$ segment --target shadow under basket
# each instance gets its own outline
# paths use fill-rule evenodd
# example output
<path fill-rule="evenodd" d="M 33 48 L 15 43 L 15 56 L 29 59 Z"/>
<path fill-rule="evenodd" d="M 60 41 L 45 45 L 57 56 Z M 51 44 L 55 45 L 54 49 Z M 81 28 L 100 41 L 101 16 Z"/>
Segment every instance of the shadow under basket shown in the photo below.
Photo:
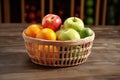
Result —
<path fill-rule="evenodd" d="M 34 63 L 46 66 L 55 66 L 59 67 L 72 66 L 84 63 L 87 59 L 91 52 L 92 44 L 93 46 L 93 41 L 95 37 L 95 33 L 92 34 L 94 35 L 84 38 L 85 39 L 75 40 L 64 41 L 60 41 L 56 40 L 58 41 L 46 40 L 40 39 L 29 37 L 24 34 L 24 30 L 22 35 L 23 35 L 24 40 L 26 49 L 29 56 L 32 62 L 34 62 Z"/>

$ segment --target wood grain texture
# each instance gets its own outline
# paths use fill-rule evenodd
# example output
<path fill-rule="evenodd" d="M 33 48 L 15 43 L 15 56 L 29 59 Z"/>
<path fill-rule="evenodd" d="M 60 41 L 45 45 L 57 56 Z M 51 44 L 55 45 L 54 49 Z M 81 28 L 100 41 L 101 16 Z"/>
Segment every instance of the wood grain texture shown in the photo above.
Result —
<path fill-rule="evenodd" d="M 22 18 L 21 22 L 24 23 L 25 23 L 25 0 L 21 0 L 21 20 Z"/>
<path fill-rule="evenodd" d="M 54 67 L 48 67 L 37 65 L 31 62 L 26 52 L 23 39 L 22 36 L 22 31 L 30 24 L 0 24 L 0 80 L 62 80 L 60 79 L 65 80 L 119 80 L 120 78 L 120 26 L 101 26 L 91 27 L 95 32 L 96 36 L 93 46 L 91 55 L 89 56 L 87 61 L 83 64 L 77 66 L 71 67 L 58 68 Z"/>
<path fill-rule="evenodd" d="M 99 25 L 99 19 L 100 15 L 99 17 L 100 7 L 100 0 L 97 0 L 96 3 L 96 8 L 95 21 L 95 25 Z"/>
<path fill-rule="evenodd" d="M 4 21 L 7 23 L 11 22 L 10 21 L 10 4 L 9 0 L 5 0 L 3 1 L 4 5 Z"/>
<path fill-rule="evenodd" d="M 106 21 L 106 17 L 107 7 L 107 0 L 104 0 L 103 7 L 103 12 L 102 16 L 103 14 L 102 19 L 102 25 L 105 25 Z"/>
<path fill-rule="evenodd" d="M 74 6 L 75 2 L 76 1 L 72 0 L 71 1 L 70 13 L 71 16 L 74 16 Z"/>
<path fill-rule="evenodd" d="M 41 0 L 41 20 L 42 20 L 45 14 L 45 0 Z"/>
<path fill-rule="evenodd" d="M 0 1 L 0 23 L 2 23 L 2 6 L 1 5 L 2 1 Z"/>
<path fill-rule="evenodd" d="M 53 0 L 50 0 L 49 5 L 49 13 L 53 13 L 53 3 L 54 5 Z"/>
<path fill-rule="evenodd" d="M 81 7 L 80 5 L 80 18 L 83 19 L 84 19 L 84 0 L 81 0 L 80 3 Z"/>

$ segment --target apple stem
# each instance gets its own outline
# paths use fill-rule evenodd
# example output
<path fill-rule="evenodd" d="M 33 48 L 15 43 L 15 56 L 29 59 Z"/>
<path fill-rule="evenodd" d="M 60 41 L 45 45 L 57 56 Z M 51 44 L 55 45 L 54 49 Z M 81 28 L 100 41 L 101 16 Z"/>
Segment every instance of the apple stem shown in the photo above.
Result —
<path fill-rule="evenodd" d="M 75 22 L 76 20 L 75 16 L 73 21 Z"/>
<path fill-rule="evenodd" d="M 54 19 L 55 16 L 52 16 L 51 19 Z"/>

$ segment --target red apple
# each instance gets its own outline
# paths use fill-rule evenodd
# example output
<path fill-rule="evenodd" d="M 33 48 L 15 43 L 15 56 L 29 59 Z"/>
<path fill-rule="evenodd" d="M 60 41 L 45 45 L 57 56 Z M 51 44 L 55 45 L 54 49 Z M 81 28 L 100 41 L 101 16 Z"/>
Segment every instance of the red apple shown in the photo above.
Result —
<path fill-rule="evenodd" d="M 44 18 L 43 16 L 42 22 L 43 28 L 50 28 L 55 31 L 57 31 L 60 27 L 62 23 L 62 22 L 61 18 L 57 15 L 53 14 L 47 14 Z"/>

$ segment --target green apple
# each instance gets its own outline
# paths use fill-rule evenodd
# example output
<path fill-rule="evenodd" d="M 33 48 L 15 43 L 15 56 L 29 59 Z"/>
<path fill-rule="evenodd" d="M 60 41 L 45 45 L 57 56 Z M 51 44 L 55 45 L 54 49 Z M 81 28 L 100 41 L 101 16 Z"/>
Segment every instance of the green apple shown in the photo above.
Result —
<path fill-rule="evenodd" d="M 80 39 L 80 37 L 79 33 L 75 30 L 71 28 L 65 28 L 67 29 L 62 29 L 57 31 L 56 33 L 57 35 L 57 39 L 60 40 L 64 41 L 67 40 L 76 40 Z"/>
<path fill-rule="evenodd" d="M 92 29 L 91 29 L 87 27 L 87 28 L 82 29 L 80 32 L 80 37 L 83 38 L 93 35 L 93 33 Z"/>
<path fill-rule="evenodd" d="M 77 31 L 79 31 L 83 29 L 84 27 L 84 23 L 83 22 L 80 18 L 74 17 L 70 17 L 68 18 L 64 21 L 63 28 L 72 28 L 76 30 Z"/>
<path fill-rule="evenodd" d="M 64 29 L 62 28 L 60 29 L 57 31 L 56 30 L 56 34 L 57 40 L 60 40 L 60 34 L 64 32 Z"/>

